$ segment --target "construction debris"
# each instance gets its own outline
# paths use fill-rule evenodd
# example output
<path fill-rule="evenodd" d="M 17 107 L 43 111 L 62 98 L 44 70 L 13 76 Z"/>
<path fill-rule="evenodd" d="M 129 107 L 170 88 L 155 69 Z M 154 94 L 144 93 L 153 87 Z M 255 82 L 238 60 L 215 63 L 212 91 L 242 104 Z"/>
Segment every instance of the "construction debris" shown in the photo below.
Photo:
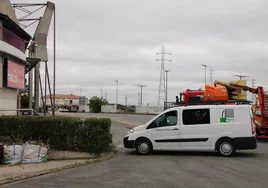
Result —
<path fill-rule="evenodd" d="M 47 161 L 48 157 L 48 148 L 44 145 L 43 144 L 37 145 L 31 144 L 27 142 L 25 144 L 21 145 L 16 145 L 14 142 L 13 144 L 8 146 L 6 144 L 4 147 L 4 154 L 3 163 L 6 164 L 10 164 L 15 165 L 13 164 L 28 163 L 34 163 Z"/>

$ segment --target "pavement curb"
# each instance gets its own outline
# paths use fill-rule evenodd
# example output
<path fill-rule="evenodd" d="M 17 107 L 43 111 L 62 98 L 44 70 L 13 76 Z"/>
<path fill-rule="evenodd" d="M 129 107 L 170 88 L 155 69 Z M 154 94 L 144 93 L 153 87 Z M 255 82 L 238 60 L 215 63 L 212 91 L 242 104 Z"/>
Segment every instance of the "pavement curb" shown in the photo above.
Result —
<path fill-rule="evenodd" d="M 83 166 L 90 165 L 90 164 L 102 162 L 110 159 L 116 156 L 117 154 L 117 152 L 115 151 L 111 151 L 113 152 L 107 153 L 109 154 L 95 159 L 88 159 L 87 161 L 79 163 L 71 164 L 65 166 L 49 169 L 51 170 L 41 171 L 35 174 L 23 176 L 24 177 L 18 176 L 20 177 L 13 177 L 12 179 L 8 179 L 3 181 L 0 181 L 0 187 L 4 186 L 5 185 L 12 184 L 21 181 L 29 179 L 38 177 L 49 174 L 66 170 Z"/>

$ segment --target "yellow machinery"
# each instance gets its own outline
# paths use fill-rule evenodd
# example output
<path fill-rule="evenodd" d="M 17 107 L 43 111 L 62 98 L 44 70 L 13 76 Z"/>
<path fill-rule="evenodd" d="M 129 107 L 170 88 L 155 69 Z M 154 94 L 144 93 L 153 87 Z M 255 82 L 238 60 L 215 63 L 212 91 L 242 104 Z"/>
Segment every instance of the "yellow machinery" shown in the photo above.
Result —
<path fill-rule="evenodd" d="M 242 86 L 246 86 L 246 80 L 239 80 L 235 81 L 227 82 L 220 81 L 216 81 L 214 82 L 215 84 L 225 86 L 228 92 L 228 100 L 247 100 L 247 95 L 246 91 L 245 91 L 241 88 L 240 87 L 236 87 L 233 85 L 231 84 L 237 84 Z"/>

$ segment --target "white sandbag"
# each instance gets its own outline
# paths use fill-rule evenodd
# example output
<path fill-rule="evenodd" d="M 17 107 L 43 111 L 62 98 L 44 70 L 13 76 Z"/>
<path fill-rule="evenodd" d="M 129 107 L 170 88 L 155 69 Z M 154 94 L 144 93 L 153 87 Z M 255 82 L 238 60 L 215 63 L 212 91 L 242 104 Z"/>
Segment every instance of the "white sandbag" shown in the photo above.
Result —
<path fill-rule="evenodd" d="M 27 143 L 25 144 L 24 145 L 24 150 L 22 159 L 22 163 L 33 163 L 47 161 L 48 155 L 48 150 L 43 144 L 41 145 L 35 145 Z"/>
<path fill-rule="evenodd" d="M 20 145 L 16 145 L 15 144 L 8 146 L 4 146 L 4 156 L 3 163 L 6 164 L 17 164 L 21 163 L 23 154 L 23 146 Z"/>

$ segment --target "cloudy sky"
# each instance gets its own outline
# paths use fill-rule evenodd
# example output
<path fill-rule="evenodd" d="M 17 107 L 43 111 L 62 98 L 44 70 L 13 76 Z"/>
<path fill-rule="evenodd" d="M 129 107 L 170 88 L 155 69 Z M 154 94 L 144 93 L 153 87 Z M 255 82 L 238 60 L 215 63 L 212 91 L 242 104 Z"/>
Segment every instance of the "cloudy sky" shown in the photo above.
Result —
<path fill-rule="evenodd" d="M 143 90 L 143 104 L 157 105 L 160 76 L 160 62 L 155 60 L 161 57 L 155 54 L 164 46 L 166 51 L 173 54 L 165 57 L 173 61 L 165 63 L 165 69 L 170 70 L 168 77 L 168 101 L 174 101 L 179 92 L 188 88 L 197 89 L 204 86 L 204 68 L 200 64 L 207 64 L 208 69 L 213 68 L 213 80 L 231 81 L 239 78 L 233 76 L 239 74 L 248 75 L 248 85 L 252 85 L 251 78 L 255 78 L 257 84 L 263 86 L 268 90 L 268 46 L 267 21 L 268 14 L 267 10 L 268 0 L 204 0 L 200 1 L 192 0 L 137 0 L 133 1 L 127 0 L 57 0 L 51 1 L 56 4 L 57 22 L 57 60 L 56 93 L 66 93 L 79 94 L 82 87 L 82 94 L 90 97 L 94 95 L 101 96 L 101 90 L 104 97 L 106 92 L 109 103 L 115 102 L 115 80 L 119 80 L 119 103 L 125 104 L 124 96 L 128 96 L 128 104 L 138 104 L 138 94 L 139 88 L 135 85 L 140 84 L 148 85 Z M 49 34 L 49 55 L 52 61 L 52 44 L 52 29 Z M 28 0 L 12 0 L 12 2 L 33 2 Z M 31 27 L 26 30 L 32 35 L 35 28 Z M 209 70 L 206 79 L 210 81 Z M 51 60 L 48 67 L 53 68 Z M 35 2 L 47 2 L 45 1 L 35 0 Z M 40 12 L 33 16 L 41 16 Z"/>

